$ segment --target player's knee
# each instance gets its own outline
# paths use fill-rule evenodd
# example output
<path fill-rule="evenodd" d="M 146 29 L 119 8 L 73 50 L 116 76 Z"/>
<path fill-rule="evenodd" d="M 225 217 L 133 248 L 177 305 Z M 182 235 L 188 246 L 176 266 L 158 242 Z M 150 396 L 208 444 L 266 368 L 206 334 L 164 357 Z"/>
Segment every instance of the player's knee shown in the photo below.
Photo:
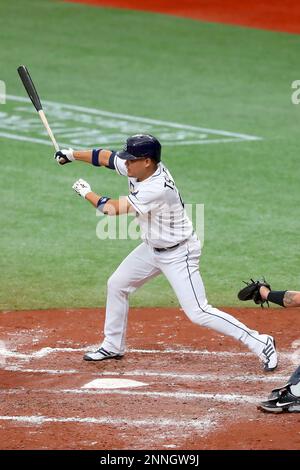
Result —
<path fill-rule="evenodd" d="M 110 277 L 107 282 L 107 288 L 109 292 L 122 292 L 126 293 L 128 290 L 128 283 L 126 278 L 122 276 L 121 276 L 117 273 L 113 273 Z"/>
<path fill-rule="evenodd" d="M 109 278 L 107 282 L 107 287 L 109 291 L 117 291 L 122 290 L 122 283 L 120 278 L 121 277 L 115 274 L 112 274 Z"/>

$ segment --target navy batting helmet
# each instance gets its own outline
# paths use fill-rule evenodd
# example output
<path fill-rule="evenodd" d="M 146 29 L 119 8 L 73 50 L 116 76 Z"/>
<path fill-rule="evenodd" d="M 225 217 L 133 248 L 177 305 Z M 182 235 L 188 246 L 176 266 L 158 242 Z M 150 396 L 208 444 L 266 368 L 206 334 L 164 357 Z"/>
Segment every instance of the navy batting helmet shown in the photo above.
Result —
<path fill-rule="evenodd" d="M 160 162 L 161 156 L 161 145 L 159 141 L 153 136 L 149 134 L 138 134 L 132 136 L 127 139 L 123 151 L 117 152 L 117 156 L 122 159 L 129 160 L 135 160 L 146 157 L 151 158 L 156 162 Z"/>

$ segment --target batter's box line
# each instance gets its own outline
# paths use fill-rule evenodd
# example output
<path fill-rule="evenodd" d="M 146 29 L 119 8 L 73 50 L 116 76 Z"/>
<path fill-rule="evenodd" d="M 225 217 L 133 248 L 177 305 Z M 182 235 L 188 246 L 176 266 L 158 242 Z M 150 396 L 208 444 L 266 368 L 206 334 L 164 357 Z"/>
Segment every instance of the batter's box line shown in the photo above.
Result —
<path fill-rule="evenodd" d="M 95 345 L 83 348 L 55 348 L 47 347 L 31 353 L 21 353 L 7 349 L 4 342 L 4 347 L 0 348 L 0 366 L 6 363 L 6 359 L 9 358 L 18 359 L 27 362 L 37 359 L 43 358 L 51 354 L 63 352 L 71 352 L 69 353 L 83 352 L 98 347 Z M 245 357 L 254 356 L 254 354 L 250 352 L 215 351 L 179 349 L 173 349 L 169 348 L 164 350 L 154 349 L 150 350 L 144 349 L 129 349 L 128 353 L 149 354 L 154 354 L 158 355 L 161 354 L 192 355 L 219 357 Z M 299 364 L 300 356 L 300 352 L 297 348 L 294 352 L 279 352 L 279 360 L 286 360 L 295 365 Z"/>
<path fill-rule="evenodd" d="M 110 372 L 106 371 L 100 372 L 92 372 L 89 370 L 83 370 L 75 369 L 67 370 L 45 369 L 37 369 L 23 368 L 21 365 L 4 366 L 2 369 L 7 371 L 25 373 L 57 375 L 85 375 L 94 377 L 125 377 L 146 377 L 171 378 L 174 380 L 185 380 L 211 382 L 223 381 L 224 382 L 253 382 L 257 383 L 286 381 L 286 375 L 272 375 L 264 376 L 252 374 L 244 374 L 239 376 L 234 374 L 204 373 L 200 374 L 173 372 L 167 372 L 143 370 L 130 370 L 118 372 L 114 370 Z"/>
<path fill-rule="evenodd" d="M 200 350 L 178 349 L 174 349 L 170 348 L 166 349 L 141 349 L 129 348 L 126 353 L 153 354 L 167 354 L 210 355 L 229 357 L 234 356 L 253 356 L 253 353 L 249 352 L 216 351 Z M 22 353 L 5 348 L 0 350 L 0 356 L 9 357 L 13 357 L 22 359 L 31 358 L 40 358 L 48 356 L 48 355 L 63 352 L 85 352 L 93 349 L 97 349 L 99 346 L 94 344 L 86 347 L 80 348 L 74 348 L 68 347 L 62 348 L 60 347 L 56 348 L 48 347 L 29 353 Z"/>
<path fill-rule="evenodd" d="M 220 351 L 197 350 L 179 349 L 167 349 L 163 350 L 159 349 L 141 349 L 129 348 L 126 353 L 151 354 L 155 354 L 198 355 L 222 357 L 255 357 L 254 353 L 248 352 Z M 93 345 L 83 348 L 56 348 L 48 347 L 29 353 L 22 353 L 4 348 L 0 350 L 0 357 L 13 358 L 27 360 L 43 358 L 51 354 L 54 354 L 62 352 L 85 352 L 92 349 L 96 349 L 99 345 Z M 300 360 L 300 351 L 297 350 L 293 352 L 279 352 L 279 357 L 290 360 L 293 362 Z"/>
<path fill-rule="evenodd" d="M 131 419 L 126 417 L 124 418 L 100 417 L 101 418 L 89 417 L 82 418 L 78 417 L 49 417 L 37 415 L 38 416 L 10 416 L 4 415 L 0 417 L 0 421 L 15 421 L 21 423 L 28 423 L 34 425 L 41 425 L 47 423 L 70 423 L 87 424 L 110 425 L 118 426 L 147 427 L 155 428 L 162 427 L 168 427 L 192 429 L 200 431 L 207 431 L 215 426 L 215 422 L 208 418 L 192 420 L 184 419 L 177 419 L 157 418 Z"/>
<path fill-rule="evenodd" d="M 62 394 L 71 395 L 108 395 L 133 396 L 138 397 L 136 396 L 151 398 L 163 398 L 181 400 L 211 400 L 231 404 L 244 403 L 253 404 L 257 403 L 261 400 L 261 396 L 236 394 L 234 393 L 227 394 L 203 392 L 193 392 L 181 391 L 173 392 L 153 391 L 106 389 L 101 390 L 99 389 L 52 389 L 30 389 L 30 393 L 37 393 L 40 395 L 44 393 L 53 395 L 57 394 L 61 396 Z M 6 394 L 19 395 L 28 391 L 25 387 L 22 389 L 12 389 L 0 390 L 0 394 Z"/>

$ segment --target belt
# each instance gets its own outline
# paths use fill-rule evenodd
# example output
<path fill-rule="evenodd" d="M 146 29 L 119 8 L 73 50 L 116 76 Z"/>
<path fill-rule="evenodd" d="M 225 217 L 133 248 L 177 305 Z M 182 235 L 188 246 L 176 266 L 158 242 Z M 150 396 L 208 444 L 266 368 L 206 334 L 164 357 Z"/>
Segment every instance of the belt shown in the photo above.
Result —
<path fill-rule="evenodd" d="M 184 242 L 180 243 L 179 243 L 170 247 L 162 248 L 154 248 L 155 251 L 159 252 L 163 252 L 171 250 L 175 248 L 176 248 Z"/>
<path fill-rule="evenodd" d="M 178 243 L 177 244 L 170 247 L 162 248 L 152 248 L 156 251 L 159 252 L 163 252 L 171 250 L 176 248 L 182 245 L 187 242 L 188 239 L 186 239 Z M 193 236 L 195 232 L 194 229 L 191 236 Z"/>

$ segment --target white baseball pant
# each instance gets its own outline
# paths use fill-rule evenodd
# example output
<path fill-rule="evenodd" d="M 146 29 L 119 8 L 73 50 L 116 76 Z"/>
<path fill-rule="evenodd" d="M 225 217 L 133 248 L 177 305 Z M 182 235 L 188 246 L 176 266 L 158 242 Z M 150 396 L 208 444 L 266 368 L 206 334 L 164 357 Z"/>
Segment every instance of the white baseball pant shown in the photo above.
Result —
<path fill-rule="evenodd" d="M 256 331 L 250 329 L 231 315 L 217 309 L 208 304 L 203 283 L 199 271 L 199 260 L 201 252 L 200 242 L 195 234 L 178 247 L 165 252 L 157 252 L 146 243 L 142 243 L 127 256 L 108 280 L 107 293 L 106 315 L 104 329 L 105 338 L 101 346 L 107 350 L 117 353 L 124 354 L 126 345 L 126 334 L 129 304 L 128 295 L 149 280 L 162 273 L 166 276 L 174 291 L 184 312 L 193 323 L 213 329 L 222 334 L 228 335 L 240 341 L 258 356 L 265 346 L 265 335 L 261 335 Z"/>

